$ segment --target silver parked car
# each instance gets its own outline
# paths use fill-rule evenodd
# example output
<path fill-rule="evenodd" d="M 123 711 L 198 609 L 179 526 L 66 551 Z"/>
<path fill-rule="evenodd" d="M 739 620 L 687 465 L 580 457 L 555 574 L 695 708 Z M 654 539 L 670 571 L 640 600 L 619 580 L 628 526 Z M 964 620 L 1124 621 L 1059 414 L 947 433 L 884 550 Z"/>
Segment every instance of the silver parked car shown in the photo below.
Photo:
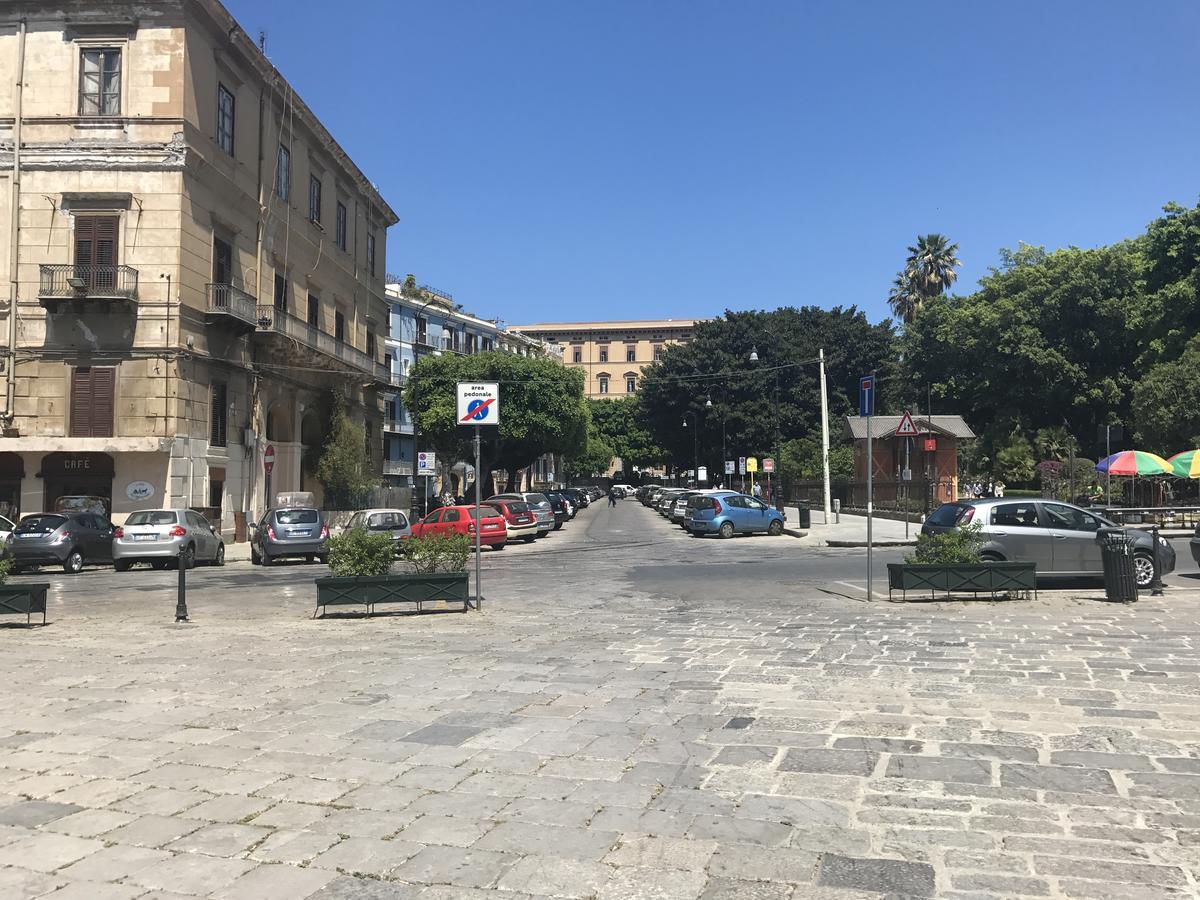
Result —
<path fill-rule="evenodd" d="M 126 571 L 135 563 L 146 562 L 156 569 L 177 565 L 183 552 L 185 568 L 192 568 L 198 561 L 217 566 L 224 566 L 225 547 L 222 539 L 203 515 L 188 509 L 138 510 L 129 515 L 124 524 L 115 529 L 112 536 L 112 557 L 116 572 Z"/>
<path fill-rule="evenodd" d="M 310 563 L 315 560 L 324 564 L 327 560 L 328 526 L 321 511 L 312 507 L 289 507 L 270 509 L 260 521 L 251 526 L 251 560 L 254 565 L 271 565 L 274 561 L 284 558 L 302 558 Z"/>
<path fill-rule="evenodd" d="M 490 500 L 517 500 L 526 502 L 533 512 L 538 524 L 538 537 L 542 537 L 549 533 L 557 527 L 556 518 L 553 507 L 549 499 L 545 494 L 538 492 L 515 492 L 513 493 L 500 493 L 486 499 Z"/>
<path fill-rule="evenodd" d="M 360 528 L 372 533 L 389 533 L 393 540 L 396 553 L 400 553 L 401 542 L 412 536 L 412 531 L 408 516 L 403 510 L 378 508 L 363 510 L 354 513 L 343 528 L 342 533 Z"/>
<path fill-rule="evenodd" d="M 1033 561 L 1039 575 L 1061 577 L 1089 577 L 1103 575 L 1101 550 L 1097 535 L 1101 529 L 1121 527 L 1094 512 L 1064 502 L 1039 499 L 993 498 L 945 504 L 933 512 L 922 526 L 922 534 L 937 534 L 970 524 L 980 523 L 985 541 L 980 555 L 986 560 Z M 1148 587 L 1154 576 L 1154 536 L 1143 530 L 1127 529 L 1134 544 L 1134 568 L 1139 587 Z M 1176 551 L 1160 536 L 1157 557 L 1163 576 L 1175 570 Z"/>

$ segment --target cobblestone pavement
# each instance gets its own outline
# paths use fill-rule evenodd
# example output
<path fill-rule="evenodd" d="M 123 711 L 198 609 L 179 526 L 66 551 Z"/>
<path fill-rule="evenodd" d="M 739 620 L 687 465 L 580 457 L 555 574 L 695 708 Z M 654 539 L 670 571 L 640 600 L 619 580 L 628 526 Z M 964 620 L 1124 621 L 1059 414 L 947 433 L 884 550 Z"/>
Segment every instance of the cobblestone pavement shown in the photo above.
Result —
<path fill-rule="evenodd" d="M 754 577 L 756 558 L 791 547 L 765 540 L 697 543 L 673 534 L 640 547 L 630 543 L 652 514 L 630 504 L 582 513 L 547 553 L 491 558 L 483 612 L 311 621 L 311 573 L 293 568 L 212 572 L 192 626 L 170 626 L 166 575 L 88 573 L 69 582 L 44 629 L 0 628 L 0 671 L 8 688 L 0 701 L 0 897 L 297 900 L 569 897 L 671 900 L 948 897 L 1172 898 L 1200 894 L 1200 651 L 1200 591 L 1173 587 L 1166 596 L 1124 608 L 1048 591 L 1035 603 L 869 604 Z"/>

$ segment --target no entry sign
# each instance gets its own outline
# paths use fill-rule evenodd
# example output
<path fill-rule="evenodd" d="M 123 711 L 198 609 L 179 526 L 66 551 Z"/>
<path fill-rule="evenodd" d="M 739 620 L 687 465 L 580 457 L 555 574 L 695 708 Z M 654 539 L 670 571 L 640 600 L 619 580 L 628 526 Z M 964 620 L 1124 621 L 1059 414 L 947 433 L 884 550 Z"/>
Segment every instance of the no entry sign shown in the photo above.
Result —
<path fill-rule="evenodd" d="M 268 444 L 264 452 L 263 462 L 265 473 L 269 475 L 272 473 L 275 460 L 275 449 L 272 444 Z"/>

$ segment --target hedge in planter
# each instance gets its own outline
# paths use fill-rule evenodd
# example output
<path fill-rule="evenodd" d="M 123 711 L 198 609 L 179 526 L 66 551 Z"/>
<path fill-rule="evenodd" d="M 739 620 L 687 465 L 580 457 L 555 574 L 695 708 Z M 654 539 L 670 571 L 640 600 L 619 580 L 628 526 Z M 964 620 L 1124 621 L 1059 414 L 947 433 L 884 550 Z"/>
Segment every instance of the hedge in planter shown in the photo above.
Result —
<path fill-rule="evenodd" d="M 470 550 L 470 540 L 464 535 L 444 536 L 440 535 L 406 540 L 400 550 L 408 572 L 393 573 L 394 545 L 391 535 L 370 533 L 362 529 L 355 529 L 329 539 L 329 565 L 332 576 L 315 579 L 318 590 L 317 610 L 323 613 L 328 605 L 363 605 L 369 615 L 379 603 L 415 603 L 419 613 L 424 602 L 462 602 L 464 611 L 468 608 L 468 579 L 466 563 Z"/>
<path fill-rule="evenodd" d="M 931 599 L 937 591 L 995 595 L 1008 592 L 1036 591 L 1036 568 L 1034 562 L 1007 562 L 985 561 L 980 558 L 980 550 L 984 542 L 981 526 L 977 523 L 936 535 L 921 535 L 914 553 L 907 555 L 903 564 L 888 564 L 889 582 L 889 600 L 893 591 L 929 590 Z"/>
<path fill-rule="evenodd" d="M 46 597 L 50 584 L 46 582 L 33 582 L 17 584 L 7 584 L 7 578 L 12 566 L 12 559 L 0 559 L 0 615 L 6 614 L 25 615 L 27 627 L 32 624 L 32 614 L 42 613 L 42 625 L 46 625 L 46 616 L 47 606 Z"/>

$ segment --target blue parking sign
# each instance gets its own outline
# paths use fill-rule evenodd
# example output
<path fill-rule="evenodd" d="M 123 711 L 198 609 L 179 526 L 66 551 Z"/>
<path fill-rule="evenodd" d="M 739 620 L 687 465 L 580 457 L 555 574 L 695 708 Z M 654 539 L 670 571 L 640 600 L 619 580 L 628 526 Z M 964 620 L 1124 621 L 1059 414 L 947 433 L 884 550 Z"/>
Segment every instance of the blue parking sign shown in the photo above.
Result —
<path fill-rule="evenodd" d="M 860 378 L 859 406 L 859 415 L 863 417 L 869 417 L 874 415 L 875 399 L 875 376 L 871 375 Z"/>

